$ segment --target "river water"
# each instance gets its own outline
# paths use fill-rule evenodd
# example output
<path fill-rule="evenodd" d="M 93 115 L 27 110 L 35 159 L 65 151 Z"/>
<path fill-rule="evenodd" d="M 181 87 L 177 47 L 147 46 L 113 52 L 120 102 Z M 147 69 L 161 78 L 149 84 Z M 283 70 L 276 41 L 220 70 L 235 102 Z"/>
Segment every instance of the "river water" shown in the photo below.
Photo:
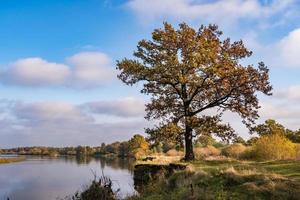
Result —
<path fill-rule="evenodd" d="M 119 189 L 118 195 L 122 198 L 135 192 L 133 184 L 132 161 L 124 159 L 98 159 L 87 157 L 80 158 L 72 157 L 60 157 L 56 158 L 29 156 L 25 161 L 0 165 L 0 200 L 5 200 L 9 197 L 10 200 L 53 200 L 60 199 L 73 194 L 77 191 L 83 188 L 93 180 L 95 174 L 98 176 L 104 175 L 110 177 L 113 182 L 114 191 Z"/>

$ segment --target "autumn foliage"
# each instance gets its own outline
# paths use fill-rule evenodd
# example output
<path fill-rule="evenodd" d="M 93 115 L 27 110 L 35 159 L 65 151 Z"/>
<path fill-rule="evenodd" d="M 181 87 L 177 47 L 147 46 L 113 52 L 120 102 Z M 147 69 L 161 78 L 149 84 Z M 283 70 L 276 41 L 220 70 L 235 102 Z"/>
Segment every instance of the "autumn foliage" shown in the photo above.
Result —
<path fill-rule="evenodd" d="M 149 144 L 142 135 L 136 134 L 128 141 L 128 145 L 129 151 L 132 156 L 136 158 L 140 158 L 144 156 L 148 153 L 149 149 Z"/>
<path fill-rule="evenodd" d="M 232 129 L 227 125 L 221 124 L 220 117 L 224 111 L 229 111 L 237 113 L 245 124 L 250 127 L 258 117 L 258 112 L 259 104 L 256 92 L 261 92 L 267 95 L 271 95 L 272 88 L 269 82 L 269 76 L 267 67 L 261 61 L 256 68 L 252 65 L 242 65 L 241 60 L 251 56 L 252 52 L 245 47 L 242 41 L 231 42 L 229 38 L 222 40 L 222 33 L 216 25 L 202 26 L 196 30 L 184 23 L 180 24 L 177 30 L 170 24 L 164 23 L 163 29 L 155 29 L 150 40 L 141 40 L 138 44 L 137 49 L 134 53 L 135 59 L 124 59 L 117 62 L 117 68 L 120 72 L 118 76 L 125 84 L 132 85 L 141 82 L 143 87 L 141 92 L 151 96 L 151 101 L 146 105 L 147 119 L 159 119 L 161 122 L 159 126 L 163 126 L 172 123 L 179 127 L 176 139 L 180 139 L 184 140 L 185 148 L 185 159 L 190 160 L 194 159 L 193 147 L 193 139 L 199 135 L 195 131 L 200 128 L 200 132 L 207 127 L 205 123 L 214 123 L 214 126 L 208 127 L 220 127 L 213 130 L 208 130 L 210 134 L 223 137 L 222 133 L 225 133 L 225 139 L 234 137 Z M 212 108 L 219 108 L 213 116 L 207 116 L 203 112 Z"/>

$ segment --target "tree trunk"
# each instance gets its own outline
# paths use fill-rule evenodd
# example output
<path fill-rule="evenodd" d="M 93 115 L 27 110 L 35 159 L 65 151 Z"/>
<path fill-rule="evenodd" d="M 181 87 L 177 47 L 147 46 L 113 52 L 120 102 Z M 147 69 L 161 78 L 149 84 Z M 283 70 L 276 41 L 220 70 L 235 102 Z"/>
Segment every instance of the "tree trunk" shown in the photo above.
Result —
<path fill-rule="evenodd" d="M 188 125 L 186 123 L 185 138 L 185 160 L 188 161 L 194 160 L 195 156 L 194 157 L 192 138 L 192 128 Z"/>

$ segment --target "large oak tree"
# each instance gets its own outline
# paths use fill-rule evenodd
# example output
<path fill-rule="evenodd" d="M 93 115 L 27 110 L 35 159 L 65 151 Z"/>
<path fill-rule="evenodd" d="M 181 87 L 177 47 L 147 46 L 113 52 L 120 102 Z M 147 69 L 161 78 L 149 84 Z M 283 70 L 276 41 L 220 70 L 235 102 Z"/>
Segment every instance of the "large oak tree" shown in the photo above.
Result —
<path fill-rule="evenodd" d="M 134 53 L 135 59 L 124 59 L 117 62 L 117 69 L 121 71 L 118 76 L 125 84 L 132 85 L 142 81 L 144 88 L 140 91 L 151 96 L 151 101 L 146 105 L 147 119 L 159 119 L 167 123 L 173 123 L 184 128 L 185 152 L 185 160 L 194 160 L 193 145 L 193 135 L 196 129 L 200 126 L 199 123 L 205 123 L 205 119 L 211 120 L 210 116 L 205 116 L 203 112 L 212 108 L 217 108 L 218 114 L 217 115 L 225 111 L 231 111 L 239 114 L 245 124 L 250 127 L 258 117 L 258 112 L 259 104 L 256 92 L 261 92 L 267 95 L 271 95 L 272 88 L 269 82 L 269 76 L 267 67 L 261 61 L 256 68 L 252 65 L 245 66 L 241 62 L 242 59 L 251 56 L 252 52 L 245 47 L 242 41 L 231 42 L 229 38 L 222 40 L 221 37 L 222 33 L 216 25 L 202 26 L 196 30 L 184 23 L 180 24 L 178 31 L 168 23 L 164 23 L 164 29 L 155 29 L 152 35 L 152 40 L 141 40 L 138 44 L 137 49 Z"/>

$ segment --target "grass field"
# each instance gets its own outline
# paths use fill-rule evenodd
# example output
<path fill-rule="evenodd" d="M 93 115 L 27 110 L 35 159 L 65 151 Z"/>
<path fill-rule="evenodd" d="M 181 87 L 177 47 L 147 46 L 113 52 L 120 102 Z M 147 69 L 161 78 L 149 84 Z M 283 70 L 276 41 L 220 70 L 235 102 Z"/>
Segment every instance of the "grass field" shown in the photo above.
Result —
<path fill-rule="evenodd" d="M 143 193 L 139 196 L 128 198 L 131 200 L 149 200 L 160 199 L 164 200 L 175 199 L 173 200 L 186 199 L 192 200 L 201 199 L 246 199 L 275 199 L 279 200 L 288 199 L 300 199 L 300 161 L 276 161 L 260 162 L 252 161 L 222 160 L 215 160 L 211 161 L 195 161 L 189 163 L 191 169 L 178 172 L 169 177 L 157 180 L 159 182 L 154 182 L 145 188 Z"/>
<path fill-rule="evenodd" d="M 275 173 L 283 176 L 289 178 L 300 181 L 300 161 L 271 161 L 265 162 L 245 161 L 196 161 L 191 163 L 195 168 L 196 169 L 205 171 L 210 172 L 228 169 L 228 168 L 232 167 L 238 170 L 255 170 L 255 171 L 267 174 Z"/>

